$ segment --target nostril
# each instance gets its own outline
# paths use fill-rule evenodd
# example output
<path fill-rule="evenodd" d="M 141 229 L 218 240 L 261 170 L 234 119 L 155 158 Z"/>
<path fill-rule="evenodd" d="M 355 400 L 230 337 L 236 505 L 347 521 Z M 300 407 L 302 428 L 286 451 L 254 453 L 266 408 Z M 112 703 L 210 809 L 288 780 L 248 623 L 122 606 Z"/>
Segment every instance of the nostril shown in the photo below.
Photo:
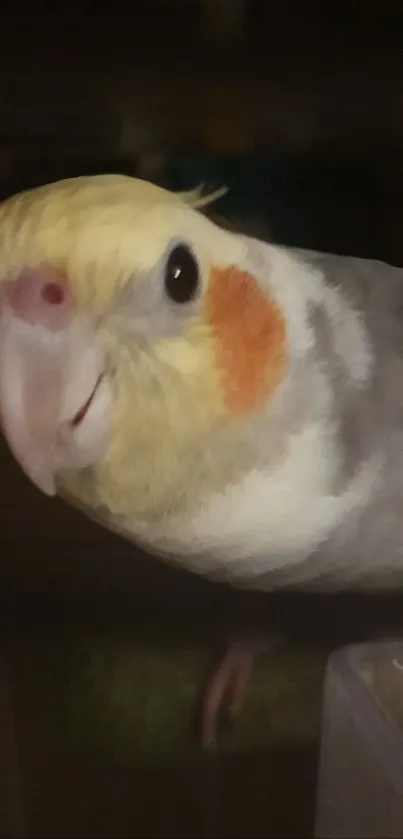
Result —
<path fill-rule="evenodd" d="M 4 293 L 9 309 L 13 315 L 31 325 L 40 324 L 50 331 L 58 332 L 69 326 L 72 320 L 74 313 L 67 279 L 62 272 L 50 266 L 44 265 L 37 268 L 23 268 L 16 277 L 0 285 L 0 311 L 2 294 Z"/>
<path fill-rule="evenodd" d="M 43 300 L 47 303 L 54 305 L 59 305 L 64 301 L 65 297 L 64 290 L 62 286 L 58 284 L 53 282 L 49 282 L 44 284 L 41 294 Z"/>

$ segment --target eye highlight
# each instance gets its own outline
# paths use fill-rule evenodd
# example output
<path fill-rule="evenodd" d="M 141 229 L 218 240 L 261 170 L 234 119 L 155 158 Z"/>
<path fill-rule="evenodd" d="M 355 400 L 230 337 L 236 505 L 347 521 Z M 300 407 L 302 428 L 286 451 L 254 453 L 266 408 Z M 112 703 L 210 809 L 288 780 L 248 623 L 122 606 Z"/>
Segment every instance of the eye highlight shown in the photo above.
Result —
<path fill-rule="evenodd" d="M 172 250 L 169 256 L 165 267 L 164 276 L 164 283 L 167 296 L 174 302 L 180 304 L 188 303 L 195 297 L 199 287 L 200 278 L 199 267 L 193 254 L 189 248 L 183 244 L 178 244 Z"/>

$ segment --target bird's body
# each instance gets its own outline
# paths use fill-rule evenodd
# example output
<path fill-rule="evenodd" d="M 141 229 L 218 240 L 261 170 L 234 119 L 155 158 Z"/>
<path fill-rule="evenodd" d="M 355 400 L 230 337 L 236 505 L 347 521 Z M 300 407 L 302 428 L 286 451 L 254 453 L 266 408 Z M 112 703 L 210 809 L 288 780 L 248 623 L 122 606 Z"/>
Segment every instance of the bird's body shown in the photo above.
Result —
<path fill-rule="evenodd" d="M 220 229 L 181 197 L 134 179 L 106 176 L 70 180 L 17 196 L 0 207 L 0 399 L 4 430 L 15 456 L 38 486 L 51 494 L 55 489 L 104 525 L 193 571 L 242 587 L 269 590 L 284 587 L 321 590 L 398 588 L 403 581 L 403 271 L 378 262 L 290 250 Z M 45 282 L 61 289 L 64 309 L 34 297 Z M 189 276 L 195 287 L 174 286 Z"/>
<path fill-rule="evenodd" d="M 88 485 L 87 511 L 118 532 L 190 570 L 239 587 L 271 591 L 280 588 L 321 591 L 395 589 L 403 584 L 403 270 L 379 262 L 284 249 L 251 239 L 243 239 L 246 251 L 245 267 L 257 278 L 264 293 L 270 295 L 274 284 L 279 304 L 295 328 L 296 360 L 265 410 L 246 419 L 229 434 L 225 425 L 198 449 L 176 440 L 174 479 L 159 463 L 158 450 L 142 448 L 143 470 L 153 482 L 151 508 L 136 511 L 134 499 L 130 509 L 112 511 L 107 504 L 98 510 L 85 476 L 72 476 L 62 488 L 73 503 L 85 504 Z M 182 421 L 188 423 L 186 408 Z"/>

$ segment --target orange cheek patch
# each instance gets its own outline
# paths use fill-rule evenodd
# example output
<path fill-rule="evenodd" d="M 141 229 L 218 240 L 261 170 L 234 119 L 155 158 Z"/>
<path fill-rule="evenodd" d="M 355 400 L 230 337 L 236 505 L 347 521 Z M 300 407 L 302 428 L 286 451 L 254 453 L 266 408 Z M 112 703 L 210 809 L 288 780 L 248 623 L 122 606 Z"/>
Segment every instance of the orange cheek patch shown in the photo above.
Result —
<path fill-rule="evenodd" d="M 214 268 L 211 272 L 207 294 L 207 319 L 214 335 L 217 366 L 223 374 L 226 407 L 232 412 L 237 414 L 255 410 L 263 406 L 282 379 L 286 358 L 286 333 L 284 317 L 275 302 L 266 296 L 252 275 L 231 266 L 225 269 Z"/>

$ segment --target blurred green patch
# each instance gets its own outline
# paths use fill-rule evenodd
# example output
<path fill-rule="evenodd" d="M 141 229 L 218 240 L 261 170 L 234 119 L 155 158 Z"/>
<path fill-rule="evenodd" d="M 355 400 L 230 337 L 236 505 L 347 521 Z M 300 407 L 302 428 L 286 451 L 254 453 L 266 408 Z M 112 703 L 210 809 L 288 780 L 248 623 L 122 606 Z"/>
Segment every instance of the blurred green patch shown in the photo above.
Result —
<path fill-rule="evenodd" d="M 197 702 L 210 660 L 210 652 L 207 648 L 176 643 L 168 644 L 166 639 L 139 642 L 135 639 L 88 638 L 77 641 L 61 659 L 60 651 L 54 681 L 57 685 L 64 736 L 68 739 L 83 741 L 91 748 L 123 761 L 187 757 L 197 748 L 192 735 L 192 723 Z M 324 652 L 306 648 L 293 648 L 283 645 L 257 658 L 243 701 L 232 727 L 220 743 L 224 749 L 246 750 L 292 742 L 311 741 L 317 738 L 320 716 L 321 692 L 325 661 Z"/>

